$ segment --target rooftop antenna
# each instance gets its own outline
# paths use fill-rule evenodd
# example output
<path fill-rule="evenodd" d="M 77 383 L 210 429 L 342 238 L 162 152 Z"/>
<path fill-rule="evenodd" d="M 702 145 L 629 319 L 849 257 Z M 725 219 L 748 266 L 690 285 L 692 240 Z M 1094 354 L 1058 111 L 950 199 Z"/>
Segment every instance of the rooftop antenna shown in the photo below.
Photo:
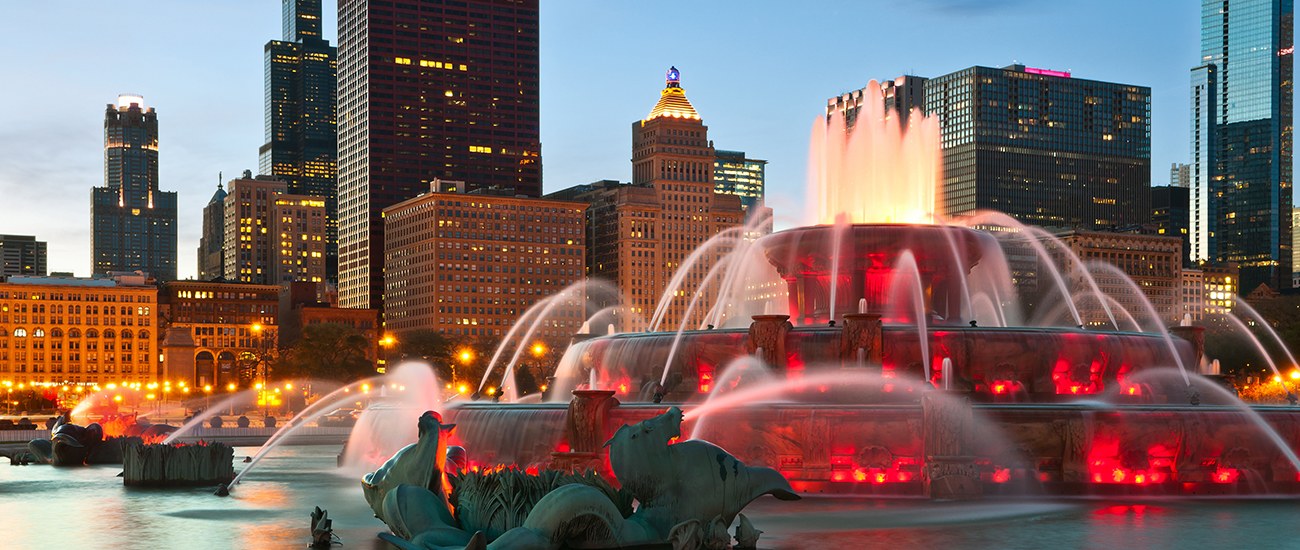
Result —
<path fill-rule="evenodd" d="M 223 176 L 221 171 L 219 171 L 219 175 L 218 179 L 219 181 L 218 186 L 219 190 L 222 189 L 223 180 Z"/>

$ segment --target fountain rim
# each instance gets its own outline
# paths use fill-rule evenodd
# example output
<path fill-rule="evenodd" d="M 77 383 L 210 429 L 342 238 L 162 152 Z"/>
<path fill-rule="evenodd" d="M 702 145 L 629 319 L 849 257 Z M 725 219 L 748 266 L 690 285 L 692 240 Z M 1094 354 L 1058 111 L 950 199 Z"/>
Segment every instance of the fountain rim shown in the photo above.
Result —
<path fill-rule="evenodd" d="M 972 327 L 964 325 L 935 325 L 928 327 L 928 332 L 996 332 L 1019 333 L 1047 333 L 1062 334 L 1132 336 L 1145 338 L 1164 339 L 1160 334 L 1147 332 L 1088 330 L 1071 327 L 1052 326 L 1044 327 L 1008 327 L 982 326 Z M 599 335 L 574 343 L 576 345 L 594 341 L 650 337 L 655 336 L 675 336 L 677 331 L 660 331 L 658 332 L 624 332 L 611 335 Z M 688 329 L 682 332 L 683 336 L 687 335 L 724 333 L 728 334 L 747 335 L 750 327 L 737 327 L 731 328 L 699 329 Z M 794 326 L 790 332 L 839 332 L 843 330 L 842 326 L 831 327 L 819 325 L 817 326 Z M 885 323 L 882 327 L 886 329 L 903 328 L 915 332 L 914 325 L 906 323 Z M 1172 337 L 1182 339 L 1175 335 L 1171 334 Z"/>

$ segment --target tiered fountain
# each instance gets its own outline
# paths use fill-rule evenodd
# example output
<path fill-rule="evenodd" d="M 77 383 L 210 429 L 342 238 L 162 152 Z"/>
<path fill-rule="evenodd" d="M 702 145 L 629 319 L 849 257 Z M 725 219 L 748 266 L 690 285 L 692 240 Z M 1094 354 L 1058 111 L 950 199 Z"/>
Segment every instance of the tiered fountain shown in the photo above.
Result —
<path fill-rule="evenodd" d="M 443 413 L 460 427 L 455 443 L 468 449 L 470 465 L 515 464 L 542 468 L 611 470 L 604 444 L 619 426 L 650 419 L 672 402 L 685 410 L 684 432 L 720 445 L 749 465 L 776 468 L 798 492 L 926 495 L 936 498 L 966 498 L 1028 491 L 1037 494 L 1224 494 L 1300 492 L 1295 450 L 1300 443 L 1300 410 L 1288 407 L 1247 407 L 1213 381 L 1187 371 L 1206 363 L 1201 327 L 1159 327 L 1152 332 L 1121 332 L 1117 326 L 1085 329 L 1060 272 L 1040 273 L 1046 287 L 1055 281 L 1070 315 L 1065 326 L 1008 327 L 1021 317 L 999 239 L 1010 233 L 1042 251 L 1044 237 L 1003 222 L 998 235 L 964 226 L 936 223 L 934 187 L 938 171 L 937 122 L 914 113 L 910 130 L 901 132 L 895 118 L 865 107 L 855 130 L 846 133 L 839 118 L 815 125 L 811 161 L 816 225 L 779 232 L 734 250 L 766 263 L 746 263 L 747 273 L 768 269 L 784 288 L 755 284 L 752 276 L 730 277 L 715 296 L 729 310 L 708 312 L 719 328 L 623 334 L 577 339 L 566 354 L 549 394 L 556 403 L 469 403 Z M 784 293 L 786 300 L 769 300 L 753 315 L 753 290 Z M 1086 267 L 1067 276 L 1091 281 Z M 983 225 L 998 215 L 974 218 Z"/>

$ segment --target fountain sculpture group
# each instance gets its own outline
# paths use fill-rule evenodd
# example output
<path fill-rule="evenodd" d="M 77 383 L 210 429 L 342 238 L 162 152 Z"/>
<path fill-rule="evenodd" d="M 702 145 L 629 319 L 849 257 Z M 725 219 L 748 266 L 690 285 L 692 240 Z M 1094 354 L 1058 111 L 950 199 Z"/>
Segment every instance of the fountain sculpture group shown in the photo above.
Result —
<path fill-rule="evenodd" d="M 610 466 L 622 489 L 615 492 L 597 476 L 566 476 L 571 482 L 532 492 L 532 498 L 522 504 L 518 524 L 498 526 L 497 532 L 465 530 L 469 517 L 491 514 L 504 501 L 516 503 L 526 482 L 518 480 L 498 486 L 498 495 L 447 493 L 459 472 L 446 473 L 447 438 L 456 426 L 444 424 L 436 413 L 428 412 L 419 419 L 419 442 L 406 447 L 376 471 L 364 477 L 363 486 L 367 501 L 392 532 L 379 535 L 399 547 L 413 549 L 472 548 L 551 550 L 563 547 L 608 548 L 669 542 L 675 550 L 722 549 L 731 546 L 730 527 L 740 518 L 735 531 L 738 548 L 753 548 L 759 533 L 740 512 L 752 500 L 768 493 L 782 500 L 799 500 L 788 483 L 775 469 L 746 466 L 718 446 L 697 439 L 673 443 L 681 434 L 682 411 L 674 406 L 666 412 L 633 425 L 620 427 L 608 442 Z M 623 492 L 640 503 L 633 511 L 619 494 Z M 516 471 L 502 472 L 516 478 L 544 477 Z"/>

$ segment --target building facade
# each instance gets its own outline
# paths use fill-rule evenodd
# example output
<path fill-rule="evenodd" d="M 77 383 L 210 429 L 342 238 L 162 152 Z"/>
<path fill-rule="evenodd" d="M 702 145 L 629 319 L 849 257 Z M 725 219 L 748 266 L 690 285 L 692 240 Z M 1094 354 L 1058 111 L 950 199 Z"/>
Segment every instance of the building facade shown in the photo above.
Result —
<path fill-rule="evenodd" d="M 886 116 L 899 116 L 900 126 L 905 127 L 913 109 L 924 110 L 926 105 L 925 87 L 928 79 L 923 77 L 907 75 L 873 84 L 879 88 L 884 103 Z M 863 102 L 869 100 L 871 95 L 869 88 L 863 88 L 828 99 L 826 111 L 827 120 L 840 113 L 844 117 L 846 130 L 854 127 Z"/>
<path fill-rule="evenodd" d="M 202 231 L 197 252 L 197 268 L 199 280 L 210 280 L 224 276 L 226 256 L 225 251 L 225 221 L 224 212 L 225 200 L 228 194 L 219 180 L 218 188 L 203 210 Z"/>
<path fill-rule="evenodd" d="M 425 192 L 436 178 L 466 181 L 470 188 L 513 188 L 514 194 L 540 197 L 542 170 L 538 104 L 538 0 L 480 0 L 447 4 L 434 0 L 395 3 L 366 0 L 339 1 L 338 129 L 339 135 L 339 294 L 342 307 L 375 308 L 382 302 L 384 253 L 383 209 Z"/>
<path fill-rule="evenodd" d="M 1242 289 L 1266 284 L 1275 289 L 1290 287 L 1292 267 L 1293 44 L 1294 5 L 1291 0 L 1201 0 L 1201 66 L 1192 70 L 1191 143 L 1193 181 L 1197 188 L 1192 204 L 1196 211 L 1193 228 L 1194 259 L 1239 264 Z"/>
<path fill-rule="evenodd" d="M 926 112 L 939 117 L 943 156 L 942 211 L 948 218 L 984 210 L 1002 211 L 1025 224 L 1095 230 L 1145 224 L 1150 218 L 1150 89 L 1146 87 L 1074 78 L 1069 73 L 1014 65 L 1005 68 L 973 67 L 926 81 L 925 88 Z"/>
<path fill-rule="evenodd" d="M 0 281 L 3 277 L 12 276 L 45 276 L 47 272 L 47 243 L 43 241 L 37 241 L 35 236 L 7 235 L 0 235 Z"/>
<path fill-rule="evenodd" d="M 337 203 L 336 50 L 322 36 L 321 0 L 282 0 L 283 38 L 268 42 L 264 48 L 265 82 L 265 144 L 259 148 L 259 172 L 287 182 L 287 193 L 322 198 L 326 204 L 325 276 L 332 280 L 336 277 L 337 255 Z"/>
<path fill-rule="evenodd" d="M 1167 236 L 1175 236 L 1183 239 L 1183 265 L 1191 264 L 1190 252 L 1191 248 L 1190 219 L 1191 214 L 1190 210 L 1191 192 L 1189 187 L 1171 186 L 1151 187 L 1151 203 L 1152 209 L 1151 222 L 1156 228 L 1157 234 Z"/>
<path fill-rule="evenodd" d="M 0 380 L 16 383 L 54 383 L 82 385 L 144 383 L 156 381 L 158 370 L 158 327 L 157 288 L 147 283 L 143 273 L 115 274 L 110 278 L 89 278 L 12 276 L 0 285 Z"/>
<path fill-rule="evenodd" d="M 1172 163 L 1170 171 L 1170 177 L 1169 186 L 1178 187 L 1191 188 L 1191 164 Z"/>
<path fill-rule="evenodd" d="M 176 279 L 177 269 L 177 210 L 176 193 L 160 191 L 158 164 L 158 120 L 153 108 L 144 109 L 142 97 L 123 95 L 118 97 L 118 103 L 107 105 L 104 127 L 105 135 L 105 185 L 92 189 L 92 269 L 97 275 L 111 272 L 142 270 L 163 281 Z"/>
<path fill-rule="evenodd" d="M 230 193 L 225 197 L 223 234 L 225 262 L 224 279 L 256 284 L 278 284 L 296 280 L 322 282 L 327 275 L 326 259 L 328 231 L 327 202 L 324 198 L 287 194 L 287 183 L 268 176 L 258 176 L 252 179 L 239 179 L 230 181 Z"/>
<path fill-rule="evenodd" d="M 1128 276 L 1141 291 L 1141 296 L 1121 278 L 1102 273 L 1093 275 L 1100 291 L 1115 300 L 1106 304 L 1118 323 L 1124 323 L 1127 318 L 1117 310 L 1122 307 L 1140 323 L 1157 322 L 1167 324 L 1175 323 L 1181 319 L 1184 306 L 1182 282 L 1182 239 L 1168 236 L 1070 230 L 1056 235 L 1085 265 L 1094 262 L 1110 264 Z M 1086 296 L 1079 301 L 1079 313 L 1086 326 L 1105 326 L 1111 324 L 1110 317 L 1097 299 L 1091 296 L 1091 288 L 1081 274 L 1072 273 L 1071 260 L 1057 248 L 1053 247 L 1048 249 L 1062 274 L 1066 274 L 1071 293 Z M 1151 313 L 1142 303 L 1143 298 L 1149 301 L 1159 319 L 1153 319 Z M 1130 325 L 1121 325 L 1121 329 L 1135 329 Z"/>
<path fill-rule="evenodd" d="M 274 347 L 278 336 L 279 286 L 234 283 L 219 280 L 215 281 L 173 281 L 162 286 L 159 297 L 163 329 L 184 328 L 193 335 L 194 372 L 171 372 L 167 375 L 176 381 L 184 381 L 193 387 L 237 385 L 242 386 L 266 365 L 262 360 Z"/>
<path fill-rule="evenodd" d="M 714 189 L 716 193 L 740 196 L 742 207 L 746 213 L 746 219 L 752 218 L 764 204 L 765 168 L 767 161 L 748 158 L 744 152 L 736 151 L 714 150 L 715 158 L 713 169 Z"/>
<path fill-rule="evenodd" d="M 583 279 L 585 239 L 583 235 L 585 203 L 494 194 L 482 189 L 472 192 L 432 191 L 384 210 L 386 230 L 384 329 L 398 333 L 429 328 L 451 336 L 505 336 L 515 323 L 541 321 L 533 335 L 543 338 L 572 336 L 585 321 L 585 289 L 580 286 L 561 292 Z M 531 306 L 555 296 L 559 302 L 546 318 L 521 320 L 520 316 Z"/>

